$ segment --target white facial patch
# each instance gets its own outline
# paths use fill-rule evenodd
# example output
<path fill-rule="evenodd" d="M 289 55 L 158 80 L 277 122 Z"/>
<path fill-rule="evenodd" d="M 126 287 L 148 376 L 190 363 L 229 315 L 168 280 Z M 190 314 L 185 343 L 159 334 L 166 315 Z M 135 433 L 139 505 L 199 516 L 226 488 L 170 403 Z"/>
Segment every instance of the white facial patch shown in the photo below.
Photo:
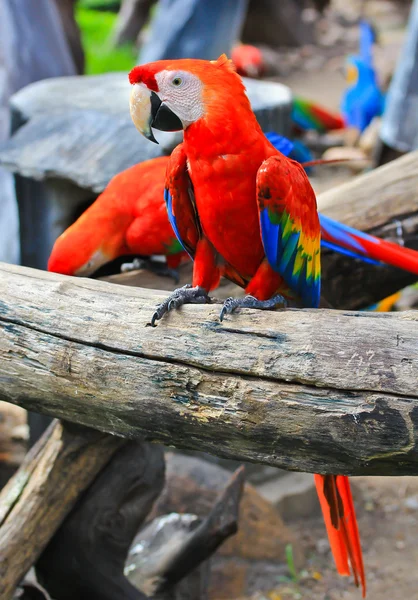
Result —
<path fill-rule="evenodd" d="M 204 113 L 204 108 L 202 98 L 202 93 L 203 85 L 200 79 L 196 76 L 189 72 L 183 71 L 172 71 L 164 70 L 155 76 L 159 90 L 158 94 L 162 102 L 182 121 L 184 130 L 189 125 L 203 117 Z"/>

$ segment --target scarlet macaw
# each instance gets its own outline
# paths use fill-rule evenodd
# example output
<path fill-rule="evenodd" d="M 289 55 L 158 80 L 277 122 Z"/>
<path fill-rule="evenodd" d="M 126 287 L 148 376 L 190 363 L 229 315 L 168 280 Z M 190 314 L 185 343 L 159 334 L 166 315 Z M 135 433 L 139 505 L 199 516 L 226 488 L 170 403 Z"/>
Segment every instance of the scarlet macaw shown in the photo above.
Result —
<path fill-rule="evenodd" d="M 306 306 L 318 307 L 320 297 L 320 227 L 314 192 L 301 165 L 283 155 L 266 139 L 253 113 L 242 82 L 225 55 L 216 60 L 212 62 L 190 59 L 160 61 L 136 67 L 130 72 L 131 92 L 131 115 L 138 130 L 150 140 L 155 141 L 151 126 L 164 131 L 184 130 L 184 142 L 173 151 L 167 170 L 165 195 L 171 223 L 183 245 L 194 259 L 193 285 L 175 291 L 156 311 L 152 319 L 153 324 L 169 310 L 187 302 L 207 302 L 209 290 L 216 288 L 222 274 L 246 289 L 245 298 L 227 299 L 222 309 L 220 318 L 240 307 L 267 308 L 286 304 L 286 299 L 297 298 Z M 350 562 L 356 583 L 361 583 L 365 596 L 366 586 L 360 542 L 348 477 L 339 475 L 316 475 L 315 480 L 333 553 L 339 573 L 348 575 Z"/>
<path fill-rule="evenodd" d="M 96 272 L 102 265 L 117 258 L 128 255 L 147 257 L 157 254 L 166 255 L 167 269 L 157 263 L 145 262 L 146 266 L 161 274 L 176 276 L 176 267 L 189 257 L 175 236 L 169 222 L 164 200 L 164 185 L 166 168 L 169 161 L 167 157 L 153 159 L 127 169 L 113 178 L 105 190 L 87 210 L 55 242 L 48 264 L 48 270 L 70 275 L 89 276 Z M 369 262 L 375 262 L 369 256 L 376 256 L 388 263 L 406 269 L 417 270 L 416 254 L 409 257 L 409 250 L 390 244 L 386 257 L 380 247 L 373 252 L 373 246 L 388 246 L 386 242 L 340 224 L 320 214 L 320 221 L 323 245 Z M 265 134 L 273 145 L 283 154 L 301 162 L 312 158 L 302 154 L 292 141 L 273 132 Z M 369 241 L 368 247 L 363 240 Z"/>
<path fill-rule="evenodd" d="M 164 183 L 168 157 L 159 157 L 133 166 L 114 177 L 104 191 L 88 209 L 56 240 L 48 262 L 48 270 L 69 275 L 89 276 L 106 263 L 124 255 L 138 255 L 144 257 L 155 255 L 165 255 L 168 268 L 173 271 L 187 255 L 176 237 L 168 220 L 164 199 Z"/>

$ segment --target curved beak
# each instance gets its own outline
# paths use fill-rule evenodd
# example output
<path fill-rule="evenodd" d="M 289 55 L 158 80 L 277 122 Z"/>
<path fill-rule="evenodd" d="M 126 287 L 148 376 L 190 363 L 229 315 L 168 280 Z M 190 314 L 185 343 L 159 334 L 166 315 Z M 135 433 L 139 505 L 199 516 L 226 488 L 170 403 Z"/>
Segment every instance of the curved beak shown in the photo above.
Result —
<path fill-rule="evenodd" d="M 155 92 L 150 90 L 143 83 L 137 83 L 132 86 L 130 98 L 130 111 L 131 117 L 136 127 L 141 134 L 149 140 L 158 144 L 154 136 L 151 128 L 153 127 L 162 131 L 178 131 L 183 129 L 183 125 L 178 116 L 162 103 L 159 97 Z"/>

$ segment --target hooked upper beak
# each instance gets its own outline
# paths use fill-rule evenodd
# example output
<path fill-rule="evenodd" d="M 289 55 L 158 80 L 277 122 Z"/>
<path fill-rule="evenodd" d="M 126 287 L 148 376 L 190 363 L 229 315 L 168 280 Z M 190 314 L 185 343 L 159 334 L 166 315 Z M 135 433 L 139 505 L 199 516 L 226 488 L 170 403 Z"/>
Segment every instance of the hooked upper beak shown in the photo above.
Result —
<path fill-rule="evenodd" d="M 183 129 L 183 124 L 177 115 L 163 103 L 155 92 L 150 90 L 142 83 L 137 83 L 132 86 L 130 98 L 130 111 L 131 117 L 136 127 L 141 134 L 149 140 L 158 144 L 158 142 L 155 138 L 152 131 L 151 127 L 164 131 L 178 131 Z"/>

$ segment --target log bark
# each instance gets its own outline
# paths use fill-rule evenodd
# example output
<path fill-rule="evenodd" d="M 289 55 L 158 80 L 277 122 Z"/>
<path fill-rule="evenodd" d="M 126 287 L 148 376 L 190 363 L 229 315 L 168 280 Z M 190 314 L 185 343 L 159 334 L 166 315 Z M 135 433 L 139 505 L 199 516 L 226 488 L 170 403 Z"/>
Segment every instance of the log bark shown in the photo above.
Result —
<path fill-rule="evenodd" d="M 128 576 L 135 586 L 142 590 L 150 597 L 160 600 L 207 600 L 211 555 L 230 537 L 238 531 L 238 514 L 244 483 L 244 467 L 242 466 L 228 479 L 227 484 L 203 519 L 196 515 L 193 509 L 186 512 L 179 506 L 150 522 L 148 526 L 140 531 L 132 544 L 127 565 Z M 195 503 L 200 501 L 200 493 L 195 494 Z"/>
<path fill-rule="evenodd" d="M 382 166 L 323 193 L 318 196 L 318 209 L 328 216 L 341 221 L 348 225 L 367 231 L 374 230 L 387 224 L 390 216 L 390 220 L 401 219 L 408 215 L 418 213 L 418 188 L 417 184 L 418 156 L 418 151 L 414 151 L 386 165 Z"/>
<path fill-rule="evenodd" d="M 147 597 L 134 587 L 124 576 L 124 567 L 130 545 L 139 528 L 143 523 L 164 486 L 164 456 L 162 447 L 141 442 L 129 442 L 117 451 L 86 492 L 81 497 L 41 555 L 36 565 L 37 578 L 54 600 L 143 600 Z"/>
<path fill-rule="evenodd" d="M 17 584 L 33 564 L 79 496 L 120 446 L 124 443 L 121 439 L 69 423 L 59 423 L 55 422 L 28 454 L 21 467 L 0 493 L 0 597 L 4 600 L 10 599 Z"/>
<path fill-rule="evenodd" d="M 156 303 L 163 297 L 154 291 L 111 285 L 101 281 L 79 280 L 4 264 L 0 271 L 0 399 L 46 414 L 59 417 L 122 436 L 158 441 L 185 448 L 202 450 L 217 455 L 303 471 L 354 474 L 416 474 L 418 469 L 417 429 L 418 425 L 418 313 L 366 313 L 320 310 L 290 310 L 271 312 L 244 310 L 219 323 L 219 306 L 187 306 L 167 316 L 155 329 L 147 326 Z"/>
<path fill-rule="evenodd" d="M 418 151 L 415 151 L 373 171 L 359 176 L 318 196 L 318 208 L 324 214 L 353 227 L 418 251 Z M 322 292 L 333 307 L 357 309 L 367 307 L 415 282 L 418 278 L 414 274 L 392 267 L 378 267 L 325 250 L 322 254 Z"/>

